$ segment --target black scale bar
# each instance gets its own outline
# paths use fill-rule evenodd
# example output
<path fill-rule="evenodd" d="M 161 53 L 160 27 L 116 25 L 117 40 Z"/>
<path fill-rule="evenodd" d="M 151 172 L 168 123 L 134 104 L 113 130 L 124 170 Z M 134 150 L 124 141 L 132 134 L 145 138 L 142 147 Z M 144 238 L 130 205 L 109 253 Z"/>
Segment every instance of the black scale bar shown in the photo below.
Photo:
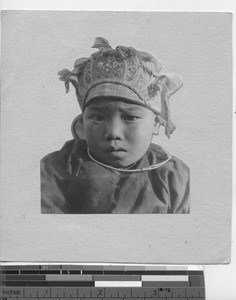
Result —
<path fill-rule="evenodd" d="M 189 275 L 189 272 L 187 271 L 147 271 L 146 270 L 145 275 Z"/>
<path fill-rule="evenodd" d="M 0 270 L 0 274 L 46 274 L 44 275 L 49 274 L 60 274 L 60 270 L 18 270 L 20 271 L 14 270 Z"/>
<path fill-rule="evenodd" d="M 20 271 L 14 270 L 2 270 L 1 272 L 0 270 L 0 274 L 20 274 Z"/>
<path fill-rule="evenodd" d="M 20 270 L 20 274 L 60 274 L 60 270 Z"/>
<path fill-rule="evenodd" d="M 64 287 L 65 286 L 84 287 L 94 287 L 95 285 L 94 281 L 40 281 L 34 280 L 22 281 L 24 280 L 16 281 L 12 280 L 10 281 L 3 281 L 3 283 L 2 285 L 7 287 L 14 286 L 20 286 L 24 287 L 31 286 L 36 286 L 49 287 L 60 286 Z"/>
<path fill-rule="evenodd" d="M 7 274 L 3 276 L 0 276 L 3 280 L 7 282 L 10 281 L 25 281 L 30 280 L 28 281 L 33 281 L 37 280 L 38 281 L 42 281 L 46 280 L 46 275 L 17 275 L 19 274 L 15 275 L 11 275 Z"/>
<path fill-rule="evenodd" d="M 68 270 L 68 271 L 66 270 L 62 270 L 62 274 L 81 274 L 81 272 L 79 269 L 78 271 L 74 270 Z M 88 274 L 90 274 L 89 272 Z"/>
<path fill-rule="evenodd" d="M 100 274 L 104 274 L 104 272 L 103 271 L 95 270 L 83 270 L 82 269 L 81 274 L 88 275 L 92 275 L 97 274 L 95 275 Z M 70 274 L 72 274 L 74 273 L 70 273 L 74 271 L 70 271 L 69 270 Z"/>

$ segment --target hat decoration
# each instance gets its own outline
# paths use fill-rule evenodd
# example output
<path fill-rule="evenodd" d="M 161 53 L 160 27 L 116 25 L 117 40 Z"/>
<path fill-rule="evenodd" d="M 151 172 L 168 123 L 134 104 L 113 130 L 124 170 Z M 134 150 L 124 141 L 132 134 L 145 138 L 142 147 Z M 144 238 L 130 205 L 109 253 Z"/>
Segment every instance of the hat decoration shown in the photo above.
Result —
<path fill-rule="evenodd" d="M 151 54 L 143 51 L 139 51 L 131 47 L 117 46 L 114 50 L 105 38 L 97 37 L 92 48 L 99 49 L 89 57 L 84 57 L 76 60 L 74 64 L 74 69 L 71 71 L 64 69 L 58 72 L 59 79 L 65 82 L 66 94 L 69 90 L 69 83 L 72 83 L 75 88 L 77 98 L 82 112 L 90 102 L 100 97 L 110 97 L 120 98 L 136 104 L 141 105 L 151 110 L 157 114 L 161 125 L 165 126 L 165 133 L 169 139 L 171 133 L 175 130 L 175 126 L 171 120 L 171 116 L 169 100 L 170 96 L 182 87 L 182 80 L 180 76 L 174 73 L 164 74 L 160 74 L 161 66 L 160 62 Z"/>

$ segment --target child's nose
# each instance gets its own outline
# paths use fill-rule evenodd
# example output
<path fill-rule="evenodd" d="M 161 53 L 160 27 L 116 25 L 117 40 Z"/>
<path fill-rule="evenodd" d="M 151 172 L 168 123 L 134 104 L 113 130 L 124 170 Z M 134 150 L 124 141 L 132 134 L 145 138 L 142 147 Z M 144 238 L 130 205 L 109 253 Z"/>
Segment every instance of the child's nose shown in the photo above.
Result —
<path fill-rule="evenodd" d="M 115 118 L 108 122 L 107 122 L 106 126 L 105 139 L 109 141 L 112 140 L 121 140 L 123 136 L 122 122 L 118 119 L 120 118 Z"/>

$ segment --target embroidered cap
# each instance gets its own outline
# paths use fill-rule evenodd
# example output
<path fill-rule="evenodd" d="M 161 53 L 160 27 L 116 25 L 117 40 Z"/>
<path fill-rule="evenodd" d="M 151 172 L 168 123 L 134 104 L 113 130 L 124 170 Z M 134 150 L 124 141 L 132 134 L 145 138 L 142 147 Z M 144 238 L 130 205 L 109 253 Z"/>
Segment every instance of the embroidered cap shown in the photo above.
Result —
<path fill-rule="evenodd" d="M 77 59 L 74 64 L 74 69 L 71 71 L 64 69 L 58 72 L 59 79 L 65 83 L 67 93 L 69 90 L 69 83 L 72 83 L 75 88 L 78 101 L 83 112 L 92 99 L 103 97 L 114 97 L 121 98 L 133 103 L 144 106 L 157 114 L 161 125 L 165 126 L 165 133 L 169 138 L 171 133 L 175 130 L 175 126 L 171 120 L 169 97 L 179 89 L 182 85 L 182 80 L 180 76 L 172 73 L 166 74 L 160 74 L 161 66 L 160 62 L 152 55 L 146 52 L 138 51 L 132 47 L 118 46 L 113 50 L 107 40 L 99 36 L 92 47 L 99 49 L 89 57 Z"/>

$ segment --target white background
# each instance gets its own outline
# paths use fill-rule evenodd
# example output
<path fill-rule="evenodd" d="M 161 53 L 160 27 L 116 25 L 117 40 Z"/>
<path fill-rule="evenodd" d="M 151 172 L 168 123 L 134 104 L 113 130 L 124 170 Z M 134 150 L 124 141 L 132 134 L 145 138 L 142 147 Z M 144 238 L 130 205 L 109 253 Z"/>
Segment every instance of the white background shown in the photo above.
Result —
<path fill-rule="evenodd" d="M 29 11 L 3 11 L 2 52 L 2 91 L 1 166 L 2 228 L 2 260 L 18 260 L 20 251 L 21 260 L 65 260 L 98 261 L 160 263 L 227 263 L 230 257 L 231 171 L 231 20 L 230 13 L 113 12 Z M 90 55 L 94 37 L 104 35 L 114 48 L 117 45 L 127 45 L 156 54 L 163 64 L 162 73 L 177 72 L 184 78 L 184 87 L 171 97 L 172 118 L 178 128 L 169 140 L 162 133 L 153 140 L 187 163 L 191 171 L 191 213 L 186 215 L 108 215 L 41 215 L 40 210 L 40 194 L 39 161 L 45 155 L 60 148 L 66 140 L 71 139 L 70 125 L 75 116 L 80 112 L 73 89 L 66 96 L 64 84 L 58 80 L 57 72 L 65 66 L 70 68 L 78 57 Z"/>
<path fill-rule="evenodd" d="M 206 282 L 207 300 L 227 299 L 228 300 L 235 299 L 236 292 L 233 286 L 233 277 L 236 278 L 235 261 L 235 229 L 233 232 L 233 243 L 232 241 L 233 250 L 232 261 L 230 265 L 224 266 L 206 266 L 205 270 Z M 165 4 L 156 2 L 152 1 L 136 1 L 135 9 L 142 10 L 156 10 L 191 11 L 195 10 L 200 11 L 236 11 L 232 1 L 225 1 L 221 3 L 215 3 L 214 6 L 207 5 L 206 1 L 203 1 L 203 4 L 188 1 L 184 2 L 178 1 L 178 3 L 165 1 Z M 41 0 L 39 3 L 35 3 L 33 7 L 28 5 L 31 3 L 25 1 L 25 8 L 23 2 L 19 2 L 21 7 L 16 5 L 15 1 L 2 1 L 2 9 L 8 9 L 12 8 L 17 9 L 25 9 L 29 8 L 33 9 L 42 8 L 42 4 L 45 9 L 89 9 L 94 10 L 98 9 L 103 10 L 111 10 L 109 9 L 118 10 L 122 9 L 125 10 L 133 10 L 132 4 L 129 8 L 127 2 L 123 6 L 120 0 L 116 7 L 114 2 L 111 8 L 108 1 L 103 2 L 99 0 L 99 7 L 94 3 L 87 1 L 85 7 L 77 1 L 60 3 L 60 7 L 53 7 L 53 4 L 48 1 L 44 4 Z M 235 220 L 235 205 L 233 202 L 234 213 L 233 214 L 233 220 Z M 233 222 L 233 228 L 235 228 L 235 221 Z"/>

